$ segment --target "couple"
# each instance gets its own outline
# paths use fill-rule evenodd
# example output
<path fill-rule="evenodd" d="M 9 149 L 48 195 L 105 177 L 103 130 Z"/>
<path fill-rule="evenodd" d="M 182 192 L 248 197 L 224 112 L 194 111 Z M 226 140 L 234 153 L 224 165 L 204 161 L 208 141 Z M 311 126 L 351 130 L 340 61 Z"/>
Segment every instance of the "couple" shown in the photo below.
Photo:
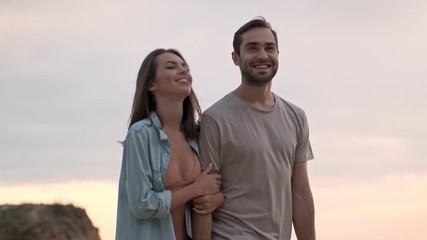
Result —
<path fill-rule="evenodd" d="M 200 116 L 201 112 L 197 99 L 192 89 L 192 79 L 187 63 L 178 51 L 159 49 L 153 51 L 145 58 L 139 71 L 128 131 L 125 141 L 119 187 L 116 240 L 137 240 L 238 239 L 252 240 L 265 239 L 290 240 L 293 224 L 298 240 L 315 240 L 314 205 L 307 173 L 307 160 L 313 159 L 309 138 L 308 124 L 303 110 L 288 102 L 271 92 L 271 84 L 278 68 L 278 42 L 276 33 L 264 18 L 255 18 L 244 25 L 234 34 L 232 60 L 241 70 L 241 83 L 239 87 L 224 97 L 203 113 L 199 129 L 195 116 Z"/>

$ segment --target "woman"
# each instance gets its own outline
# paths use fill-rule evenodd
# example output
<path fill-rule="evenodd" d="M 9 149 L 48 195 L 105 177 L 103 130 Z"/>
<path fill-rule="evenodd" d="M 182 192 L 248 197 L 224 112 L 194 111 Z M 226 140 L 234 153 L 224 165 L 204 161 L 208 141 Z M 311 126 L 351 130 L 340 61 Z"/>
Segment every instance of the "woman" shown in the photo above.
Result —
<path fill-rule="evenodd" d="M 148 239 L 153 240 L 168 239 L 185 240 L 191 238 L 192 233 L 191 224 L 191 207 L 188 203 L 194 198 L 218 193 L 220 186 L 220 174 L 208 174 L 212 166 L 201 172 L 200 166 L 197 155 L 198 149 L 196 138 L 198 133 L 195 115 L 200 116 L 201 112 L 196 96 L 192 89 L 192 78 L 187 64 L 183 57 L 177 50 L 169 49 L 156 49 L 145 58 L 139 71 L 127 135 L 125 139 L 121 172 L 120 176 L 116 236 L 116 240 L 131 240 Z"/>

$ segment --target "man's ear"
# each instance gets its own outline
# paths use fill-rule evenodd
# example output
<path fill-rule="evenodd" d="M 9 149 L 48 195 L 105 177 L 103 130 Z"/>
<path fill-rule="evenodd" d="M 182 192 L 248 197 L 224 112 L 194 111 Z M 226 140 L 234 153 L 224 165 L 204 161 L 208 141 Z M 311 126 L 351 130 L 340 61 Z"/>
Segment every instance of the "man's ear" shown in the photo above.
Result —
<path fill-rule="evenodd" d="M 239 55 L 235 52 L 232 52 L 232 59 L 234 63 L 236 66 L 240 66 L 240 59 Z"/>

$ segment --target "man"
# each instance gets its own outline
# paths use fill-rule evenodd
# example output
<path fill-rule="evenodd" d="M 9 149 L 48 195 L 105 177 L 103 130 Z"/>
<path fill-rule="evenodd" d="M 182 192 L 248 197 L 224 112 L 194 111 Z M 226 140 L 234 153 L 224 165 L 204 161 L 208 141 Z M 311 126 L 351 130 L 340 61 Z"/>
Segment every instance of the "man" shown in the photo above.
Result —
<path fill-rule="evenodd" d="M 307 121 L 304 111 L 271 92 L 272 81 L 278 69 L 278 42 L 276 33 L 264 18 L 258 18 L 250 21 L 241 27 L 234 35 L 232 57 L 234 64 L 241 69 L 241 83 L 239 87 L 224 97 L 204 112 L 201 124 L 200 143 L 202 168 L 206 168 L 211 161 L 214 167 L 222 176 L 221 190 L 224 195 L 224 203 L 212 213 L 212 240 L 222 239 L 244 240 L 274 239 L 287 240 L 291 239 L 292 223 L 299 240 L 315 240 L 314 205 L 307 172 L 307 160 L 313 159 Z"/>

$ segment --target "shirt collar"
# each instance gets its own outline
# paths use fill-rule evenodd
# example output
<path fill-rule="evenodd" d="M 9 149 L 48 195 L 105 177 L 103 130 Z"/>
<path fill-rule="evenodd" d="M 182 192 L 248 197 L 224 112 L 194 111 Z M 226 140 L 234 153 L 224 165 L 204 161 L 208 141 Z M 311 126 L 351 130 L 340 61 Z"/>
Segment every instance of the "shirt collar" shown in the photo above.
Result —
<path fill-rule="evenodd" d="M 163 128 L 159 118 L 156 112 L 154 111 L 152 111 L 149 116 L 149 118 L 153 124 L 159 131 L 160 136 L 160 140 L 164 140 L 168 141 L 168 137 L 167 136 L 163 130 Z M 197 154 L 199 153 L 198 144 L 196 139 L 187 139 L 190 145 L 197 153 Z"/>
<path fill-rule="evenodd" d="M 156 112 L 155 111 L 151 111 L 149 117 L 149 118 L 155 127 L 159 130 L 160 136 L 160 140 L 168 140 L 168 138 L 164 131 L 162 130 L 163 128 L 159 118 Z"/>

